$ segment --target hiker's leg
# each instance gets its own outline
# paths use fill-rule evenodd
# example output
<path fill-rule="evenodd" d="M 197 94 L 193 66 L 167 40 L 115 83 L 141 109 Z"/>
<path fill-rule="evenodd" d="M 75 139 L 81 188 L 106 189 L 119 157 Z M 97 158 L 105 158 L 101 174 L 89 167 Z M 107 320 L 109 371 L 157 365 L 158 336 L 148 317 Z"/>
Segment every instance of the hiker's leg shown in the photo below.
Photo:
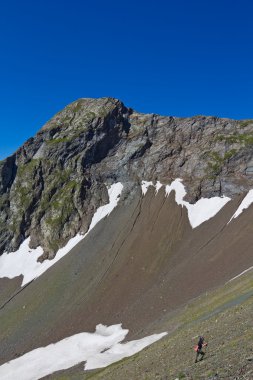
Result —
<path fill-rule="evenodd" d="M 199 353 L 201 354 L 201 359 L 199 360 L 203 360 L 205 354 L 206 353 L 201 350 Z"/>

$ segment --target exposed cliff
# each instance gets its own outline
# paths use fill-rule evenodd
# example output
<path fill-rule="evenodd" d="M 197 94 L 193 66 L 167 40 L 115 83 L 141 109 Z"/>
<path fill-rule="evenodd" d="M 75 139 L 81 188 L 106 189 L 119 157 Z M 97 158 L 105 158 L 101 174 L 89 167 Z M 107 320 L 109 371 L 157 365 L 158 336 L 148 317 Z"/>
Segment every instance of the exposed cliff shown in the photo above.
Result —
<path fill-rule="evenodd" d="M 30 139 L 12 156 L 0 162 L 0 252 L 15 250 L 26 237 L 31 236 L 31 248 L 40 245 L 44 248 L 44 258 L 53 257 L 56 251 L 78 232 L 85 233 L 96 209 L 108 201 L 106 185 L 118 181 L 124 182 L 125 200 L 131 191 L 140 191 L 141 180 L 158 180 L 164 183 L 169 183 L 176 178 L 181 177 L 188 190 L 188 200 L 193 202 L 203 196 L 207 197 L 224 194 L 232 197 L 249 189 L 253 184 L 253 120 L 240 121 L 200 116 L 188 118 L 165 117 L 153 114 L 140 114 L 127 107 L 120 101 L 112 98 L 81 99 L 71 104 L 52 118 L 34 137 Z"/>

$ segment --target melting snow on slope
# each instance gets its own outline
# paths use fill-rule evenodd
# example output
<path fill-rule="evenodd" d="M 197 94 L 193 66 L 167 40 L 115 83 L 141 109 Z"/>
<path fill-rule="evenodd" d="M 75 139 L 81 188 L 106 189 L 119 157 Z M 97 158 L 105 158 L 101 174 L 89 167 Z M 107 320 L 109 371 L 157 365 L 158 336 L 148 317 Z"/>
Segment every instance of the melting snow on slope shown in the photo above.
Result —
<path fill-rule="evenodd" d="M 98 222 L 106 216 L 108 216 L 117 205 L 120 198 L 121 193 L 123 189 L 123 185 L 119 182 L 111 186 L 108 190 L 109 199 L 109 203 L 105 205 L 98 208 L 93 217 L 88 231 L 84 236 L 85 236 L 89 233 L 91 229 L 93 229 Z"/>
<path fill-rule="evenodd" d="M 164 186 L 159 182 L 161 181 L 157 181 L 155 187 L 156 191 L 156 195 L 162 186 Z"/>
<path fill-rule="evenodd" d="M 227 282 L 230 282 L 234 280 L 248 272 L 252 270 L 253 270 L 253 266 L 250 267 L 234 277 Z"/>
<path fill-rule="evenodd" d="M 202 198 L 194 204 L 190 204 L 189 202 L 183 200 L 186 194 L 185 188 L 183 184 L 181 179 L 176 179 L 170 185 L 166 185 L 165 190 L 167 197 L 173 189 L 175 192 L 175 199 L 178 205 L 184 206 L 187 208 L 189 221 L 192 227 L 195 228 L 204 222 L 216 215 L 220 210 L 231 199 L 228 197 L 224 197 Z M 156 187 L 156 194 L 163 185 L 158 181 L 155 186 L 154 186 L 152 182 L 142 181 L 142 193 L 145 195 L 147 191 L 148 187 L 152 186 Z"/>
<path fill-rule="evenodd" d="M 142 194 L 145 195 L 147 191 L 150 186 L 153 186 L 153 182 L 149 181 L 142 181 L 142 186 L 141 184 L 142 190 Z"/>
<path fill-rule="evenodd" d="M 142 186 L 142 194 L 144 195 L 146 194 L 148 189 L 150 186 L 154 186 L 155 187 L 156 191 L 156 195 L 157 194 L 159 190 L 163 185 L 160 181 L 157 181 L 155 185 L 153 185 L 153 182 L 151 181 L 142 181 L 141 188 Z"/>
<path fill-rule="evenodd" d="M 184 186 L 181 179 L 177 179 L 170 185 L 166 185 L 166 195 L 168 195 L 173 189 L 176 194 L 175 199 L 178 205 L 181 205 L 186 207 L 188 211 L 188 217 L 192 228 L 195 228 L 207 220 L 208 220 L 217 214 L 225 205 L 231 199 L 228 197 L 222 197 L 202 198 L 198 200 L 195 204 L 191 204 L 183 200 L 186 193 Z"/>
<path fill-rule="evenodd" d="M 237 210 L 232 217 L 229 222 L 233 219 L 236 218 L 246 209 L 253 203 L 253 190 L 250 190 L 241 203 Z"/>
<path fill-rule="evenodd" d="M 66 245 L 58 251 L 53 260 L 45 260 L 43 263 L 37 262 L 38 257 L 43 254 L 43 249 L 39 247 L 35 249 L 30 249 L 29 244 L 30 238 L 27 238 L 21 245 L 17 251 L 9 253 L 5 253 L 0 256 L 0 278 L 7 277 L 12 278 L 23 275 L 22 287 L 39 276 L 63 257 L 91 231 L 99 221 L 110 214 L 113 209 L 117 206 L 123 187 L 121 183 L 112 184 L 108 191 L 109 199 L 109 203 L 98 208 L 93 217 L 88 232 L 84 235 L 77 234 L 74 238 L 70 239 Z"/>
<path fill-rule="evenodd" d="M 64 339 L 54 344 L 50 344 L 49 346 L 36 349 L 20 357 L 0 366 L 0 376 L 1 380 L 36 380 L 53 373 L 53 372 L 73 367 L 79 363 L 86 361 L 85 370 L 105 367 L 112 363 L 134 354 L 151 344 L 160 339 L 167 334 L 166 332 L 145 337 L 145 338 L 125 343 L 121 343 L 128 333 L 128 329 L 122 329 L 121 324 L 113 325 L 108 327 L 100 324 L 96 328 L 95 333 L 81 333 Z"/>

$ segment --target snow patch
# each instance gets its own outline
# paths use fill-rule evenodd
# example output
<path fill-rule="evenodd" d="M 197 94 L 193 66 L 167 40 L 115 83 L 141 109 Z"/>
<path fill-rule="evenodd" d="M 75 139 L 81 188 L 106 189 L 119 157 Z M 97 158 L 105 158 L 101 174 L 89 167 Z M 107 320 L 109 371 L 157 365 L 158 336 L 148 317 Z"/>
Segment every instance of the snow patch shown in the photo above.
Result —
<path fill-rule="evenodd" d="M 108 189 L 109 203 L 98 208 L 93 217 L 88 232 L 84 235 L 78 234 L 67 242 L 68 243 L 62 248 L 58 250 L 53 260 L 45 260 L 42 264 L 36 260 L 43 254 L 43 249 L 40 247 L 33 249 L 29 248 L 30 237 L 28 238 L 22 243 L 17 251 L 9 253 L 5 252 L 0 257 L 0 278 L 7 277 L 11 279 L 18 276 L 23 275 L 23 279 L 22 286 L 23 286 L 41 275 L 64 256 L 86 236 L 95 226 L 100 220 L 109 215 L 117 205 L 123 188 L 123 186 L 120 182 L 112 185 Z"/>
<path fill-rule="evenodd" d="M 228 283 L 234 280 L 248 272 L 252 270 L 253 270 L 253 266 L 250 267 L 234 277 L 228 281 Z"/>
<path fill-rule="evenodd" d="M 142 194 L 145 195 L 147 191 L 150 186 L 153 186 L 153 182 L 149 181 L 142 181 L 142 186 L 141 184 L 142 190 Z"/>
<path fill-rule="evenodd" d="M 222 197 L 202 198 L 198 200 L 195 204 L 191 204 L 183 199 L 187 193 L 183 184 L 181 179 L 175 179 L 171 185 L 166 185 L 166 195 L 168 196 L 173 189 L 175 192 L 175 199 L 177 204 L 183 206 L 187 207 L 189 221 L 192 227 L 192 228 L 196 228 L 204 222 L 215 216 L 225 205 L 231 199 L 228 197 Z"/>
<path fill-rule="evenodd" d="M 232 219 L 236 218 L 246 209 L 253 203 L 253 190 L 250 190 L 246 196 L 244 198 L 239 206 L 237 210 L 231 218 L 228 223 L 230 223 Z"/>
<path fill-rule="evenodd" d="M 159 190 L 163 185 L 159 182 L 161 181 L 157 181 L 155 187 L 156 191 L 156 195 L 157 194 Z"/>
<path fill-rule="evenodd" d="M 108 327 L 100 324 L 96 328 L 95 333 L 80 333 L 64 339 L 54 344 L 51 344 L 45 347 L 38 348 L 20 357 L 0 366 L 0 376 L 1 380 L 36 380 L 60 370 L 70 368 L 86 360 L 84 369 L 87 370 L 106 367 L 110 364 L 141 351 L 144 348 L 165 336 L 167 332 L 151 335 L 141 339 L 125 343 L 121 343 L 128 333 L 128 329 L 122 329 L 121 324 L 113 325 Z"/>
<path fill-rule="evenodd" d="M 98 208 L 93 217 L 88 231 L 84 236 L 84 237 L 94 228 L 97 223 L 105 217 L 108 216 L 117 205 L 120 198 L 121 193 L 123 189 L 123 185 L 119 182 L 118 183 L 111 185 L 111 186 L 108 190 L 109 199 L 109 203 L 105 205 Z"/>
<path fill-rule="evenodd" d="M 224 197 L 202 198 L 198 200 L 195 204 L 191 204 L 185 201 L 185 205 L 188 211 L 188 217 L 192 228 L 196 228 L 204 222 L 215 216 L 225 205 L 229 200 L 230 202 L 230 198 L 224 196 Z"/>
<path fill-rule="evenodd" d="M 195 203 L 196 204 L 191 204 L 183 199 L 187 193 L 181 179 L 176 179 L 169 185 L 165 185 L 165 193 L 167 197 L 173 189 L 175 192 L 175 200 L 177 204 L 187 208 L 189 221 L 193 229 L 197 227 L 204 222 L 208 220 L 217 214 L 225 205 L 231 199 L 228 197 L 224 197 L 202 198 Z M 142 181 L 142 191 L 145 196 L 147 190 L 149 186 L 154 186 L 152 182 Z M 163 185 L 158 181 L 155 186 L 157 192 Z"/>
<path fill-rule="evenodd" d="M 155 185 L 154 185 L 152 181 L 142 181 L 141 188 L 142 186 L 142 194 L 144 195 L 146 194 L 149 187 L 151 186 L 155 187 L 156 192 L 154 193 L 157 194 L 159 190 L 163 185 L 160 181 L 157 181 Z"/>

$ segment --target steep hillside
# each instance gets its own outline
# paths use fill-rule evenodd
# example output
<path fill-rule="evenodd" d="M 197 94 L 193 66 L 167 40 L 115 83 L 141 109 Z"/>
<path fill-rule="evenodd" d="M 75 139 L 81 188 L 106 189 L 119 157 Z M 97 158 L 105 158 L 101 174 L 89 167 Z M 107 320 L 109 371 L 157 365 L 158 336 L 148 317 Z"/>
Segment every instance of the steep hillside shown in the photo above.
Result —
<path fill-rule="evenodd" d="M 249 223 L 253 210 L 250 208 L 233 221 L 227 224 L 237 207 L 237 201 L 229 202 L 218 215 L 192 230 L 188 221 L 186 210 L 174 202 L 173 193 L 167 199 L 162 188 L 155 196 L 155 191 L 150 188 L 144 198 L 139 196 L 134 197 L 127 206 L 119 206 L 107 218 L 103 220 L 69 253 L 36 280 L 21 289 L 17 288 L 17 295 L 4 305 L 0 313 L 1 331 L 2 363 L 37 347 L 44 346 L 82 331 L 93 331 L 96 325 L 100 323 L 107 325 L 121 323 L 130 330 L 128 338 L 141 337 L 152 330 L 153 323 L 206 290 L 222 284 L 242 271 L 253 265 L 252 248 L 253 240 L 252 228 Z"/>
<path fill-rule="evenodd" d="M 156 379 L 161 380 L 173 380 L 177 379 L 192 380 L 251 380 L 253 376 L 253 351 L 252 344 L 253 334 L 252 330 L 253 326 L 252 318 L 253 308 L 253 286 L 252 271 L 249 275 L 242 277 L 236 281 L 225 285 L 196 299 L 186 307 L 177 310 L 171 315 L 160 320 L 156 326 L 171 331 L 169 335 L 140 353 L 130 358 L 125 359 L 104 369 L 85 374 L 82 373 L 82 366 L 47 377 L 47 379 L 62 380 L 68 379 L 97 380 L 131 379 L 150 380 Z M 195 364 L 195 353 L 193 348 L 200 333 L 204 335 L 208 343 L 204 360 Z"/>
<path fill-rule="evenodd" d="M 187 119 L 138 114 L 114 98 L 81 99 L 68 106 L 47 123 L 41 130 L 12 156 L 0 163 L 1 246 L 0 267 L 0 333 L 1 345 L 0 365 L 21 356 L 39 347 L 43 347 L 80 333 L 94 331 L 98 324 L 110 326 L 122 323 L 123 329 L 129 329 L 127 340 L 139 339 L 155 333 L 170 332 L 168 336 L 147 350 L 158 350 L 157 359 L 165 360 L 160 347 L 173 359 L 172 372 L 163 365 L 163 377 L 168 373 L 176 377 L 181 357 L 171 352 L 171 332 L 180 327 L 175 333 L 181 339 L 181 331 L 189 337 L 193 332 L 190 322 L 196 322 L 197 329 L 206 329 L 205 322 L 181 311 L 190 301 L 215 288 L 221 289 L 227 281 L 253 266 L 252 188 L 253 172 L 253 134 L 251 121 L 239 121 L 200 116 Z M 138 356 L 142 375 L 137 370 L 135 379 L 156 376 L 150 366 L 144 371 L 143 366 L 147 366 L 145 351 Z M 125 378 L 125 363 L 103 372 L 109 378 Z M 210 313 L 223 302 L 216 304 L 210 301 Z M 128 359 L 131 377 L 133 372 L 132 359 Z"/>

